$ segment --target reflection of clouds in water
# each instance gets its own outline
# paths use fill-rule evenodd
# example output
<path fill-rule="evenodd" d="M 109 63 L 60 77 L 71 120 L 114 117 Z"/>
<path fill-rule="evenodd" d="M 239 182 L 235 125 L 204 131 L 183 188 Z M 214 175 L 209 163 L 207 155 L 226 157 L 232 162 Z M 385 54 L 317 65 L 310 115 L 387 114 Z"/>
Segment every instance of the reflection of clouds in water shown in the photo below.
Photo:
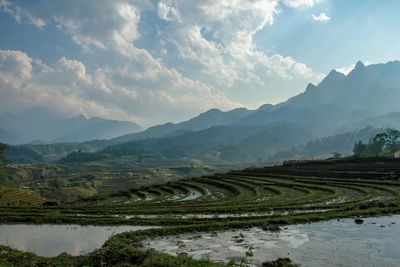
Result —
<path fill-rule="evenodd" d="M 282 257 L 290 257 L 294 262 L 299 263 L 303 266 L 317 267 L 324 266 L 391 266 L 396 267 L 400 266 L 400 255 L 397 250 L 400 245 L 400 215 L 375 218 L 366 218 L 364 224 L 356 225 L 352 219 L 336 220 L 283 227 L 281 232 L 264 231 L 259 228 L 225 231 L 216 233 L 186 234 L 164 237 L 148 241 L 148 247 L 175 255 L 184 252 L 189 252 L 199 258 L 206 256 L 213 260 L 222 260 L 227 262 L 231 259 L 239 259 L 244 256 L 250 245 L 254 250 L 253 263 L 257 266 L 261 266 L 262 262 Z"/>
<path fill-rule="evenodd" d="M 139 226 L 118 226 L 114 227 L 102 226 L 89 226 L 67 225 L 28 225 L 19 224 L 15 225 L 0 225 L 0 243 L 20 250 L 33 252 L 39 255 L 46 256 L 56 256 L 63 252 L 66 252 L 72 255 L 78 255 L 84 253 L 90 252 L 97 248 L 101 247 L 106 240 L 113 234 L 129 231 L 148 229 L 153 227 Z"/>
<path fill-rule="evenodd" d="M 279 239 L 285 242 L 288 242 L 288 245 L 294 248 L 297 248 L 301 246 L 305 243 L 310 240 L 307 233 L 303 231 L 302 232 L 301 226 L 297 225 L 296 226 L 292 226 L 287 229 L 282 231 L 279 235 Z"/>

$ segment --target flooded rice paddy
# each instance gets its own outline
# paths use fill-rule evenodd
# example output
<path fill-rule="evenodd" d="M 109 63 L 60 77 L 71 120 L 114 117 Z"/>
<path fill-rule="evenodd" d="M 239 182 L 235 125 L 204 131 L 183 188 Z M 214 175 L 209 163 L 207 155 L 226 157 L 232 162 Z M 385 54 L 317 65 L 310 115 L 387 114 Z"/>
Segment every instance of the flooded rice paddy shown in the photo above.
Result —
<path fill-rule="evenodd" d="M 206 258 L 217 261 L 239 260 L 245 256 L 245 252 L 252 248 L 254 253 L 252 260 L 253 266 L 261 266 L 264 261 L 276 259 L 280 257 L 288 257 L 302 266 L 363 266 L 400 266 L 400 215 L 393 216 L 365 218 L 363 224 L 355 224 L 352 219 L 336 220 L 307 224 L 292 225 L 282 228 L 280 232 L 265 231 L 259 228 L 253 228 L 245 230 L 235 230 L 220 232 L 185 234 L 160 238 L 144 241 L 145 246 L 174 255 L 185 253 L 197 259 Z"/>
<path fill-rule="evenodd" d="M 90 252 L 102 246 L 106 240 L 115 234 L 128 231 L 145 230 L 143 229 L 156 228 L 153 226 L 91 226 L 69 225 L 57 225 L 45 224 L 41 225 L 21 224 L 4 224 L 0 226 L 0 244 L 9 246 L 15 249 L 34 253 L 41 256 L 56 256 L 64 252 L 73 255 L 78 255 Z"/>

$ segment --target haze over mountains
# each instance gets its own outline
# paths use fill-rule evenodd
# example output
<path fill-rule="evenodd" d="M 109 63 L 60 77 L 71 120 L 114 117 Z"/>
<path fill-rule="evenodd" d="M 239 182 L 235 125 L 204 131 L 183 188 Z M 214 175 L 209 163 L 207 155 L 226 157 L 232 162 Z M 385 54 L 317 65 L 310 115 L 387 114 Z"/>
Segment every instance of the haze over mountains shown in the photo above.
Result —
<path fill-rule="evenodd" d="M 90 147 L 89 151 L 97 151 L 115 156 L 139 156 L 143 154 L 149 154 L 169 158 L 176 158 L 197 159 L 205 161 L 231 163 L 256 161 L 269 159 L 277 153 L 297 147 L 296 151 L 301 155 L 301 144 L 309 144 L 315 140 L 328 140 L 332 143 L 345 137 L 353 143 L 353 138 L 359 136 L 365 139 L 376 133 L 376 129 L 371 128 L 363 129 L 368 126 L 379 128 L 391 127 L 400 129 L 400 106 L 398 102 L 400 98 L 400 61 L 395 61 L 384 64 L 377 64 L 366 66 L 359 61 L 348 76 L 333 70 L 317 85 L 309 84 L 304 92 L 280 104 L 274 105 L 265 104 L 256 110 L 250 110 L 242 108 L 224 112 L 217 109 L 210 110 L 184 122 L 158 125 L 141 132 L 127 134 L 109 140 L 82 144 L 85 150 Z M 67 140 L 78 139 L 77 134 L 70 133 L 51 140 Z M 316 148 L 310 149 L 321 154 L 335 152 L 328 147 L 320 151 Z M 352 144 L 348 144 L 340 149 L 341 153 L 351 152 Z M 35 139 L 50 140 L 40 136 L 34 135 Z M 352 133 L 342 134 L 351 131 L 357 131 L 350 137 Z M 85 130 L 86 136 L 89 136 L 90 130 Z M 320 139 L 328 136 L 332 139 Z M 40 150 L 40 146 L 36 146 L 35 150 Z M 90 125 L 89 121 L 84 125 Z"/>
<path fill-rule="evenodd" d="M 73 118 L 67 118 L 55 115 L 46 109 L 37 107 L 23 111 L 19 113 L 0 113 L 0 142 L 15 144 L 31 143 L 35 144 L 46 143 L 73 142 L 82 142 L 97 139 L 108 139 L 128 133 L 137 132 L 142 130 L 140 126 L 131 122 L 123 121 L 107 120 L 100 118 L 90 118 L 88 119 L 81 115 Z"/>

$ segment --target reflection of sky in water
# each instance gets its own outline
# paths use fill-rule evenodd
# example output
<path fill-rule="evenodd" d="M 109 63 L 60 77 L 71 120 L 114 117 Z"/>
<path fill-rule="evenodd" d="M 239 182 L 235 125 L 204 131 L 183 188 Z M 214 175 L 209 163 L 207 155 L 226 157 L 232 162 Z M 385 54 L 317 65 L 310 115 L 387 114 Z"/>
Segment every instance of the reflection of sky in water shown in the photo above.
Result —
<path fill-rule="evenodd" d="M 27 225 L 19 224 L 17 225 L 0 225 L 0 243 L 20 250 L 33 252 L 39 255 L 46 256 L 56 256 L 63 252 L 66 252 L 72 255 L 78 255 L 84 253 L 90 252 L 97 248 L 101 247 L 108 238 L 114 234 L 129 231 L 147 229 L 152 227 L 140 226 L 88 226 L 66 225 Z"/>
<path fill-rule="evenodd" d="M 354 267 L 377 266 L 400 266 L 400 215 L 375 218 L 366 218 L 362 225 L 358 225 L 351 219 L 329 221 L 283 227 L 280 232 L 263 231 L 259 228 L 226 231 L 217 233 L 187 234 L 176 236 L 163 237 L 147 241 L 147 246 L 175 255 L 184 252 L 188 252 L 195 258 L 208 257 L 213 260 L 222 260 L 227 261 L 243 257 L 249 248 L 253 247 L 254 256 L 253 261 L 257 266 L 261 266 L 262 262 L 280 257 L 289 257 L 295 262 L 311 267 L 330 266 L 350 266 Z"/>
<path fill-rule="evenodd" d="M 307 233 L 310 240 L 331 241 L 336 241 L 345 242 L 350 247 L 369 250 L 377 256 L 385 258 L 400 259 L 400 226 L 400 216 L 385 217 L 367 218 L 363 224 L 359 225 L 355 224 L 352 219 L 339 220 L 304 225 L 304 229 Z"/>

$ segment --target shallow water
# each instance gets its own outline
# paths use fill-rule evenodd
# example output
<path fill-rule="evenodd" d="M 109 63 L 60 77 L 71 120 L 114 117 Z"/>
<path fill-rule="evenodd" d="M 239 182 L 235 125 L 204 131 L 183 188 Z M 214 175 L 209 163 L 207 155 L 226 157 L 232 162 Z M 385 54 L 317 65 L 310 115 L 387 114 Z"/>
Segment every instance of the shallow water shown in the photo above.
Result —
<path fill-rule="evenodd" d="M 304 266 L 389 266 L 400 266 L 400 215 L 375 218 L 366 218 L 364 223 L 360 225 L 355 224 L 352 219 L 329 221 L 309 224 L 293 225 L 283 228 L 279 233 L 266 231 L 259 228 L 252 228 L 247 230 L 218 232 L 202 234 L 188 234 L 176 236 L 172 236 L 145 241 L 146 246 L 175 255 L 185 252 L 197 259 L 204 258 L 209 258 L 216 261 L 221 260 L 226 262 L 232 259 L 239 261 L 252 246 L 254 254 L 252 261 L 254 266 L 261 266 L 262 262 L 280 257 L 288 257 Z"/>
<path fill-rule="evenodd" d="M 150 219 L 167 217 L 176 218 L 189 219 L 198 218 L 202 219 L 215 218 L 236 218 L 253 217 L 257 217 L 277 215 L 283 215 L 305 213 L 311 212 L 316 213 L 327 212 L 331 209 L 306 209 L 304 210 L 277 211 L 257 212 L 235 213 L 225 213 L 203 214 L 190 214 L 192 213 L 186 214 L 163 214 L 159 215 L 155 214 L 147 214 L 125 215 L 112 215 L 110 216 L 121 217 L 125 219 L 140 218 L 146 218 Z M 99 216 L 97 215 L 87 215 L 83 214 L 80 216 Z"/>
<path fill-rule="evenodd" d="M 155 226 L 90 226 L 68 225 L 52 225 L 48 224 L 40 225 L 18 224 L 12 225 L 4 224 L 0 226 L 0 244 L 24 251 L 32 252 L 38 255 L 45 256 L 56 256 L 63 252 L 66 252 L 72 255 L 78 255 L 90 252 L 102 246 L 107 239 L 113 235 L 122 232 L 149 229 Z"/>
<path fill-rule="evenodd" d="M 188 194 L 188 196 L 184 198 L 179 200 L 180 201 L 185 201 L 194 200 L 199 198 L 203 196 L 203 195 L 200 191 L 196 190 L 192 190 L 190 194 L 189 196 Z"/>

